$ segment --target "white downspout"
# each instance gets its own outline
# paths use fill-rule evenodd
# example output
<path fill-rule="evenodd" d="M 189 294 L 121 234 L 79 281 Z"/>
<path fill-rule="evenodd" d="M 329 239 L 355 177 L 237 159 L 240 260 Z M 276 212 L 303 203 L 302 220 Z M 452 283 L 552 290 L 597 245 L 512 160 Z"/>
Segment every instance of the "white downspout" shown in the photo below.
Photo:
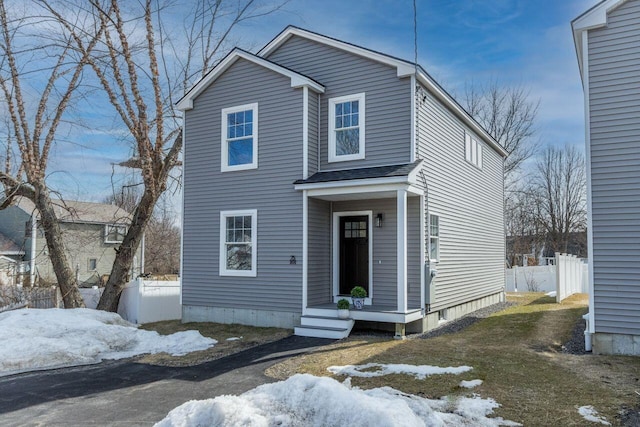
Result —
<path fill-rule="evenodd" d="M 589 101 L 590 103 L 589 90 L 588 51 L 588 31 L 584 30 L 582 34 L 583 62 L 582 66 L 583 78 L 582 76 L 584 94 L 585 130 L 585 150 L 586 162 L 587 184 L 587 220 L 588 242 L 588 263 L 589 285 L 589 311 L 584 317 L 586 321 L 585 338 L 585 351 L 592 351 L 592 336 L 595 332 L 594 282 L 593 233 L 591 173 L 590 144 L 590 132 Z"/>

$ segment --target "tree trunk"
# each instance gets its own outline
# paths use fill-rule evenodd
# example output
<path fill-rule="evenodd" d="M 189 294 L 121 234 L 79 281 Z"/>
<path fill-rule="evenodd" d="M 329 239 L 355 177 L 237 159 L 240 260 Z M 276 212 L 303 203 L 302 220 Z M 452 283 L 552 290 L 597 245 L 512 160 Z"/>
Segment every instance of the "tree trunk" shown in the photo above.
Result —
<path fill-rule="evenodd" d="M 62 296 L 65 308 L 85 308 L 84 301 L 79 291 L 78 286 L 74 272 L 69 266 L 62 234 L 59 223 L 54 211 L 52 202 L 46 187 L 36 187 L 34 203 L 40 214 L 40 225 L 44 231 L 49 255 L 57 280 Z"/>
<path fill-rule="evenodd" d="M 117 251 L 110 275 L 102 295 L 98 304 L 97 309 L 115 312 L 117 311 L 120 296 L 127 283 L 128 275 L 131 270 L 135 254 L 140 245 L 146 226 L 152 217 L 153 211 L 157 198 L 151 191 L 146 190 L 141 199 L 139 204 L 134 212 L 132 222 L 126 235 L 121 245 Z"/>

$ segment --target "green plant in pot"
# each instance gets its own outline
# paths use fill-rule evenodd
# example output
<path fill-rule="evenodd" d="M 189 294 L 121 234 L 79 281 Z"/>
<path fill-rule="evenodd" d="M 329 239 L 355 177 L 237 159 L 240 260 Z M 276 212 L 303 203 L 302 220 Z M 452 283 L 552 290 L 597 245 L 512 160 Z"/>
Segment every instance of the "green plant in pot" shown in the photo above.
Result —
<path fill-rule="evenodd" d="M 350 304 L 348 300 L 343 298 L 337 302 L 337 305 L 338 317 L 342 319 L 347 319 L 349 316 L 349 312 Z"/>
<path fill-rule="evenodd" d="M 367 293 L 366 289 L 360 286 L 355 286 L 350 292 L 352 299 L 353 304 L 355 308 L 359 310 L 364 308 L 364 304 L 365 298 L 367 297 Z"/>

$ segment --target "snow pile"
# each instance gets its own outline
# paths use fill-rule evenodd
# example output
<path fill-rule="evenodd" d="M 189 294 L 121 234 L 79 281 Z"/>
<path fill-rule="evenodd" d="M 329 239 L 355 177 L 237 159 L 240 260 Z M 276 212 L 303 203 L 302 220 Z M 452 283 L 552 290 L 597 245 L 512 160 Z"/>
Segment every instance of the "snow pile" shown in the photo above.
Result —
<path fill-rule="evenodd" d="M 549 297 L 556 297 L 557 293 L 556 291 L 551 291 L 545 294 L 545 295 Z"/>
<path fill-rule="evenodd" d="M 241 336 L 239 337 L 231 337 L 226 339 L 226 341 L 237 341 L 243 339 L 243 337 Z"/>
<path fill-rule="evenodd" d="M 484 382 L 483 381 L 479 379 L 474 379 L 476 380 L 464 381 L 464 380 L 460 382 L 459 386 L 462 388 L 466 388 L 469 389 L 474 388 L 482 384 Z"/>
<path fill-rule="evenodd" d="M 362 365 L 331 366 L 326 369 L 336 375 L 347 375 L 357 377 L 377 377 L 392 374 L 405 374 L 412 375 L 418 379 L 423 379 L 430 375 L 453 374 L 460 374 L 472 370 L 472 367 L 467 366 L 453 367 L 448 367 L 444 368 L 435 366 L 425 365 L 391 364 L 369 363 Z"/>
<path fill-rule="evenodd" d="M 586 420 L 595 423 L 606 425 L 612 425 L 602 417 L 598 415 L 598 412 L 592 407 L 594 406 L 583 406 L 578 408 L 578 413 Z"/>
<path fill-rule="evenodd" d="M 216 426 L 323 426 L 471 426 L 519 426 L 520 424 L 498 418 L 487 418 L 499 405 L 492 399 L 470 398 L 431 400 L 403 393 L 389 387 L 364 390 L 353 388 L 329 378 L 323 378 L 301 373 L 281 382 L 260 386 L 239 396 L 223 396 L 202 401 L 190 401 L 174 409 L 155 426 L 161 427 Z"/>
<path fill-rule="evenodd" d="M 165 352 L 174 355 L 183 355 L 192 351 L 208 349 L 218 341 L 203 337 L 198 331 L 187 331 L 163 336 L 154 331 L 139 330 L 133 325 L 125 321 L 118 314 L 88 309 L 21 309 L 0 314 L 0 376 L 33 370 L 97 363 L 105 359 L 120 359 L 142 354 Z"/>

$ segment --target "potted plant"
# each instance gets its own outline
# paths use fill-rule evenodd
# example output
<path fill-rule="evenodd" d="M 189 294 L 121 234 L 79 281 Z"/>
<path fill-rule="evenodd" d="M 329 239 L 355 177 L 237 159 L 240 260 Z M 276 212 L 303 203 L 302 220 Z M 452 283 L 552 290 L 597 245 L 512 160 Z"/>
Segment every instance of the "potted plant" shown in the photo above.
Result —
<path fill-rule="evenodd" d="M 363 287 L 359 286 L 355 286 L 350 292 L 352 299 L 353 304 L 355 308 L 359 310 L 364 308 L 364 301 L 367 296 L 367 292 Z"/>
<path fill-rule="evenodd" d="M 341 319 L 345 319 L 349 318 L 349 312 L 350 304 L 348 300 L 343 298 L 344 299 L 340 299 L 337 303 L 337 307 L 338 317 Z"/>

